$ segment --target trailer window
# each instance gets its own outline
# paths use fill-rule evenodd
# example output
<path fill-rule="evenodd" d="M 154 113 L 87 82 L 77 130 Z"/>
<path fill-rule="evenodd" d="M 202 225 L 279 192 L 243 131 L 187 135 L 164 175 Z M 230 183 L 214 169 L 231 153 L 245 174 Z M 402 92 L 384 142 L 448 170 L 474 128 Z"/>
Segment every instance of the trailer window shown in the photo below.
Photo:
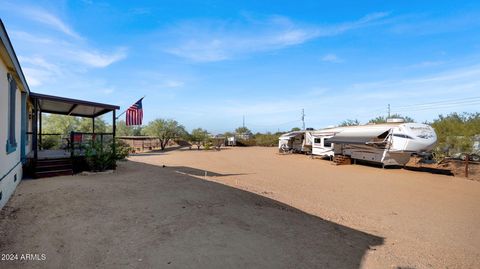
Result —
<path fill-rule="evenodd" d="M 320 144 L 321 143 L 321 139 L 319 138 L 314 138 L 314 143 L 316 144 Z"/>
<path fill-rule="evenodd" d="M 325 138 L 324 141 L 324 147 L 332 147 L 332 143 L 328 141 L 328 138 Z"/>
<path fill-rule="evenodd" d="M 413 139 L 413 138 L 407 135 L 403 134 L 393 134 L 393 136 L 404 138 L 409 139 Z"/>

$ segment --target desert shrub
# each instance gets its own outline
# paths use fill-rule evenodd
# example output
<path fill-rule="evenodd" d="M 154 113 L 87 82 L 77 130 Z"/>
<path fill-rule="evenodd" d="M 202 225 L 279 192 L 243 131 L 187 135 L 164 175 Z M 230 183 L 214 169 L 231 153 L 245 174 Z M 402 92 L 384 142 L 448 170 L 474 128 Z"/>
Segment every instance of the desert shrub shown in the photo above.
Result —
<path fill-rule="evenodd" d="M 112 169 L 116 167 L 116 161 L 119 160 L 125 159 L 128 155 L 130 151 L 130 147 L 124 142 L 116 139 L 115 146 L 115 155 L 113 150 L 114 142 L 101 143 L 93 140 L 86 144 L 85 149 L 85 155 L 88 166 L 91 171 L 104 171 L 108 169 Z"/>
<path fill-rule="evenodd" d="M 213 143 L 209 141 L 207 143 L 206 141 L 203 145 L 205 150 L 209 150 L 212 149 L 213 145 Z"/>
<path fill-rule="evenodd" d="M 257 146 L 271 147 L 279 145 L 278 144 L 279 135 L 275 134 L 267 133 L 265 134 L 256 134 L 254 138 Z"/>
<path fill-rule="evenodd" d="M 249 138 L 251 139 L 241 139 L 237 140 L 237 146 L 256 146 L 256 142 L 254 138 Z"/>
<path fill-rule="evenodd" d="M 437 134 L 437 145 L 434 151 L 438 157 L 442 157 L 464 152 L 468 153 L 472 151 L 473 144 L 475 135 L 480 134 L 480 113 L 464 113 L 460 114 L 456 113 L 452 113 L 446 116 L 440 115 L 430 124 L 435 130 Z"/>
<path fill-rule="evenodd" d="M 128 156 L 132 149 L 131 148 L 125 141 L 120 140 L 116 140 L 116 148 L 115 153 L 116 151 L 116 155 L 115 159 L 118 160 L 123 160 Z"/>
<path fill-rule="evenodd" d="M 42 143 L 41 145 L 42 149 L 46 150 L 55 149 L 59 149 L 60 145 L 60 143 L 57 136 L 42 136 Z"/>

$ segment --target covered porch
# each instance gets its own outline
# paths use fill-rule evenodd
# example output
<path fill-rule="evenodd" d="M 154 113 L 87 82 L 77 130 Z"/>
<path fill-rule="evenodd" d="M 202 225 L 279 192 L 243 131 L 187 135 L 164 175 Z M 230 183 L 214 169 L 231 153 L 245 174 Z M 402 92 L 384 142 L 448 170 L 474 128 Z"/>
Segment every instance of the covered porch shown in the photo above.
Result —
<path fill-rule="evenodd" d="M 94 141 L 102 143 L 110 142 L 115 140 L 116 130 L 116 111 L 120 106 L 62 97 L 30 92 L 30 97 L 33 105 L 31 134 L 32 142 L 32 149 L 28 157 L 32 162 L 34 169 L 34 176 L 40 172 L 47 172 L 59 168 L 66 168 L 68 163 L 72 164 L 70 169 L 62 169 L 54 171 L 69 170 L 68 173 L 80 170 L 74 166 L 77 160 L 83 158 L 85 154 L 84 147 L 87 143 Z M 68 133 L 44 133 L 42 117 L 44 113 L 87 118 L 91 119 L 91 132 L 77 132 L 75 129 Z M 95 119 L 110 112 L 112 116 L 112 129 L 107 132 L 97 132 L 95 129 Z M 46 140 L 53 140 L 57 142 L 55 147 L 46 147 Z M 61 164 L 61 167 L 56 167 L 55 163 Z M 113 149 L 115 154 L 115 145 Z M 52 169 L 45 169 L 48 167 Z"/>

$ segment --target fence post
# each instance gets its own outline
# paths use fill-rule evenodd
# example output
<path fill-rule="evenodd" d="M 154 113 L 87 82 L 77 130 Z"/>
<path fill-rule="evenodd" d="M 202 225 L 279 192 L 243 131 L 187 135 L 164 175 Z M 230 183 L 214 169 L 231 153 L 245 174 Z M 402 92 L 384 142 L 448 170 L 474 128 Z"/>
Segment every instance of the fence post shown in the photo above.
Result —
<path fill-rule="evenodd" d="M 466 154 L 465 161 L 465 177 L 468 178 L 469 174 L 468 176 L 468 171 L 469 161 L 470 155 L 468 154 Z"/>

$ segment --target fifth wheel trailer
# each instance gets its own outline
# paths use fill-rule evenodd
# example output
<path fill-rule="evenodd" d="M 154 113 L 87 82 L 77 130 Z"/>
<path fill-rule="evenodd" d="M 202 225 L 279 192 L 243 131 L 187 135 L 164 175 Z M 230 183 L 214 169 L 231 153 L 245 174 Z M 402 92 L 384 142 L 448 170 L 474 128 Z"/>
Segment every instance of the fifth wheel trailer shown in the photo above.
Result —
<path fill-rule="evenodd" d="M 437 138 L 435 131 L 431 126 L 425 124 L 413 123 L 405 123 L 398 119 L 393 119 L 384 124 L 370 124 L 366 125 L 329 128 L 313 131 L 303 131 L 293 132 L 282 135 L 279 139 L 279 147 L 280 151 L 287 149 L 296 152 L 311 152 L 313 155 L 330 157 L 338 155 L 343 155 L 355 160 L 363 160 L 371 162 L 380 163 L 385 166 L 392 165 L 404 165 L 409 161 L 410 157 L 413 153 L 427 152 L 432 150 L 436 144 Z"/>

